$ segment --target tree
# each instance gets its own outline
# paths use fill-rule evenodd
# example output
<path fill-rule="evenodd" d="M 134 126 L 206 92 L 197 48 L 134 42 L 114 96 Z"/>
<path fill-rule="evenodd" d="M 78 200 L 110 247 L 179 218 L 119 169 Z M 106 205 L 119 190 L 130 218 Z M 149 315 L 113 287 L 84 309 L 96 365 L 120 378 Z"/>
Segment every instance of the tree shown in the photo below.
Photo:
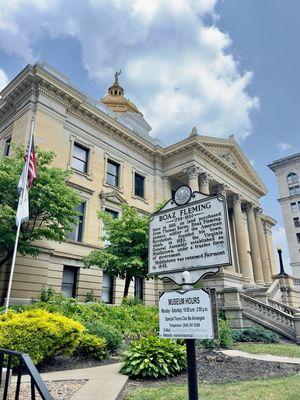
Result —
<path fill-rule="evenodd" d="M 126 204 L 122 206 L 122 213 L 121 218 L 115 219 L 107 213 L 102 211 L 98 213 L 99 218 L 103 221 L 105 228 L 105 234 L 103 238 L 109 241 L 106 247 L 92 251 L 88 256 L 84 258 L 84 263 L 85 267 L 96 266 L 113 276 L 125 279 L 124 292 L 123 296 L 127 297 L 132 278 L 148 278 L 148 218 L 139 216 L 135 208 Z"/>
<path fill-rule="evenodd" d="M 65 183 L 70 178 L 70 172 L 49 166 L 54 158 L 54 152 L 46 152 L 36 149 L 38 176 L 33 185 L 29 191 L 29 210 L 30 218 L 28 222 L 24 222 L 21 227 L 18 248 L 18 252 L 23 255 L 29 255 L 36 256 L 39 252 L 38 246 L 33 245 L 35 241 L 43 239 L 58 241 L 64 241 L 68 232 L 72 230 L 73 226 L 77 219 L 77 214 L 76 207 L 79 203 L 79 199 L 75 191 Z M 0 159 L 0 267 L 10 260 L 12 256 L 16 237 L 16 231 L 15 220 L 19 194 L 17 191 L 17 186 L 24 163 L 24 147 L 16 148 L 16 153 L 15 157 L 5 157 Z"/>

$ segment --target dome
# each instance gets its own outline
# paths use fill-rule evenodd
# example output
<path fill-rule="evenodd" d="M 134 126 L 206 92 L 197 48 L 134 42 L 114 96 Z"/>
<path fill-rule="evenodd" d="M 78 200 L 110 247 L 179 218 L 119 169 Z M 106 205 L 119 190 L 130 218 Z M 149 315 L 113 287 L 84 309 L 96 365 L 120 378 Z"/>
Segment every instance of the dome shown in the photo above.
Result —
<path fill-rule="evenodd" d="M 101 100 L 101 102 L 113 111 L 118 113 L 127 112 L 132 112 L 141 114 L 135 105 L 129 100 L 124 97 L 124 89 L 120 86 L 118 81 L 118 77 L 121 73 L 121 71 L 115 73 L 115 81 L 113 85 L 108 88 L 108 92 Z"/>

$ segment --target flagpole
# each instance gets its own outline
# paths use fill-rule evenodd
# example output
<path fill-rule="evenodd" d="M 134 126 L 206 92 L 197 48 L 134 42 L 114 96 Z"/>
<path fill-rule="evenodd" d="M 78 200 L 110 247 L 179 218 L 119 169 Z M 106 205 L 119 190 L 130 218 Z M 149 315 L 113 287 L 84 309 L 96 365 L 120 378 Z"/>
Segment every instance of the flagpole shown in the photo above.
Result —
<path fill-rule="evenodd" d="M 15 241 L 14 250 L 11 267 L 8 287 L 6 300 L 5 301 L 5 314 L 6 312 L 7 314 L 9 305 L 11 293 L 12 284 L 16 258 L 19 238 L 21 225 L 22 221 L 21 217 L 19 221 L 18 221 L 16 237 Z M 26 185 L 27 185 L 29 164 L 30 156 L 29 151 L 31 151 L 33 135 L 35 124 L 35 110 L 32 116 L 31 125 L 29 144 L 26 161 L 25 168 Z M 23 210 L 25 195 L 25 191 L 23 187 L 21 195 L 22 195 L 21 206 L 21 210 Z"/>

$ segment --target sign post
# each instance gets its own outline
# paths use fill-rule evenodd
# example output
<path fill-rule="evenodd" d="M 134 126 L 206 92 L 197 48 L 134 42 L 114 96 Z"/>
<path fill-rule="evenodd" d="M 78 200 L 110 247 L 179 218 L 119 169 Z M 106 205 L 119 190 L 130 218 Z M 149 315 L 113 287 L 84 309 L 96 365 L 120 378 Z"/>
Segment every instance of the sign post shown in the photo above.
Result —
<path fill-rule="evenodd" d="M 218 272 L 221 266 L 231 265 L 231 257 L 228 226 L 228 215 L 225 198 L 223 195 L 207 196 L 199 192 L 192 192 L 190 188 L 184 185 L 175 192 L 174 199 L 168 201 L 160 211 L 152 215 L 149 225 L 149 273 L 157 276 L 161 279 L 170 279 L 182 287 L 182 290 L 162 294 L 159 301 L 159 317 L 160 337 L 186 339 L 189 400 L 198 400 L 198 388 L 195 339 L 214 339 L 214 328 L 210 294 L 204 289 L 193 289 L 193 284 L 206 275 Z"/>

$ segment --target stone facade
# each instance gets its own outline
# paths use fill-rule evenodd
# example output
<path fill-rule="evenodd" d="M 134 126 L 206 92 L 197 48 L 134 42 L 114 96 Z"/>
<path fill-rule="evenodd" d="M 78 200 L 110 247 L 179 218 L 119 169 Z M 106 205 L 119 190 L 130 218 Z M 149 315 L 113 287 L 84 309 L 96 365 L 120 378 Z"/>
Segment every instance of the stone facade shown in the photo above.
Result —
<path fill-rule="evenodd" d="M 218 288 L 235 287 L 242 289 L 246 287 L 269 287 L 271 276 L 276 273 L 271 231 L 275 221 L 260 210 L 259 199 L 267 193 L 267 189 L 240 148 L 233 136 L 223 139 L 198 135 L 195 127 L 188 137 L 167 147 L 157 140 L 148 135 L 151 128 L 135 105 L 124 97 L 124 91 L 119 84 L 118 75 L 107 96 L 99 100 L 92 99 L 73 86 L 65 76 L 42 64 L 27 67 L 1 92 L 0 109 L 0 140 L 2 154 L 6 157 L 9 141 L 19 144 L 27 144 L 32 114 L 36 111 L 35 144 L 43 149 L 52 150 L 56 153 L 55 166 L 74 171 L 69 183 L 79 193 L 85 205 L 81 240 L 67 240 L 63 243 L 42 242 L 37 244 L 42 251 L 36 259 L 18 256 L 12 289 L 12 301 L 23 302 L 39 296 L 42 286 L 52 286 L 57 292 L 61 291 L 65 270 L 76 271 L 76 286 L 74 295 L 82 301 L 88 291 L 93 290 L 98 299 L 103 295 L 107 280 L 100 269 L 93 268 L 88 270 L 82 268 L 82 257 L 101 245 L 99 238 L 104 230 L 95 213 L 100 209 L 119 213 L 121 204 L 126 202 L 135 207 L 143 214 L 153 213 L 157 204 L 172 197 L 172 191 L 187 183 L 193 190 L 208 194 L 222 193 L 226 195 L 229 214 L 229 225 L 233 258 L 233 264 L 212 278 L 207 280 L 207 284 Z M 145 304 L 154 304 L 163 285 L 156 280 L 150 280 L 143 283 L 144 300 Z M 9 265 L 0 272 L 0 296 L 5 297 Z M 112 302 L 119 303 L 124 282 L 117 280 L 114 285 Z M 142 186 L 142 192 L 136 191 L 137 178 Z M 78 169 L 77 165 L 84 165 L 83 170 Z M 86 159 L 81 160 L 82 153 Z"/>
<path fill-rule="evenodd" d="M 279 198 L 278 200 L 281 206 L 287 240 L 292 269 L 294 278 L 300 278 L 300 153 L 274 161 L 269 167 L 276 175 L 279 194 Z"/>

